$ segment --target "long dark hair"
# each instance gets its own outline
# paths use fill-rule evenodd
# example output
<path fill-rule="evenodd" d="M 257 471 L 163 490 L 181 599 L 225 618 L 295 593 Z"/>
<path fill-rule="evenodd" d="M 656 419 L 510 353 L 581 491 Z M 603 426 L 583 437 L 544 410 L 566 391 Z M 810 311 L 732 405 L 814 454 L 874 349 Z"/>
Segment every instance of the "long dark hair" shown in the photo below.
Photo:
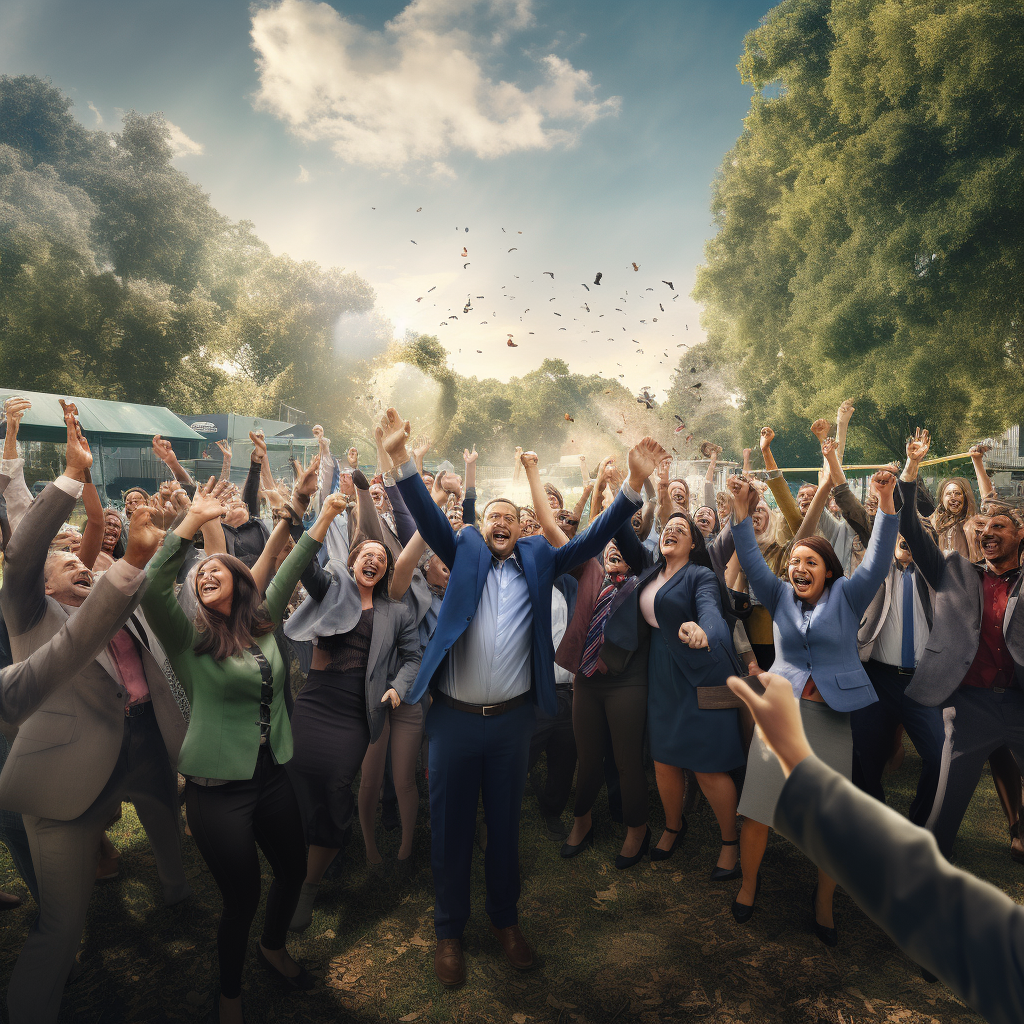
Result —
<path fill-rule="evenodd" d="M 394 559 L 389 547 L 381 541 L 371 538 L 366 538 L 358 543 L 350 551 L 347 564 L 350 573 L 359 553 L 365 545 L 372 543 L 382 547 L 386 556 L 386 571 L 374 586 L 373 593 L 374 600 L 381 598 L 389 599 L 390 583 L 394 567 Z"/>
<path fill-rule="evenodd" d="M 819 555 L 824 563 L 827 571 L 831 573 L 831 577 L 826 576 L 825 583 L 825 589 L 829 589 L 836 580 L 844 576 L 843 567 L 830 542 L 821 536 L 816 535 L 792 541 L 787 559 L 792 556 L 793 551 L 798 547 L 805 546 L 809 548 Z"/>
<path fill-rule="evenodd" d="M 687 525 L 690 532 L 692 544 L 689 559 L 691 563 L 713 570 L 713 566 L 708 552 L 706 540 L 688 512 L 675 511 L 668 518 L 662 530 L 675 518 L 683 518 Z M 663 569 L 666 562 L 665 554 L 661 551 L 659 539 L 658 562 Z"/>
<path fill-rule="evenodd" d="M 198 563 L 195 573 L 194 584 L 197 607 L 195 619 L 200 638 L 195 647 L 196 654 L 211 654 L 217 662 L 240 654 L 252 645 L 257 638 L 273 632 L 276 626 L 269 618 L 261 595 L 250 570 L 240 559 L 232 555 L 217 553 L 209 556 Z M 199 570 L 206 561 L 218 560 L 231 575 L 233 580 L 233 592 L 231 610 L 227 616 L 203 604 L 199 591 Z"/>

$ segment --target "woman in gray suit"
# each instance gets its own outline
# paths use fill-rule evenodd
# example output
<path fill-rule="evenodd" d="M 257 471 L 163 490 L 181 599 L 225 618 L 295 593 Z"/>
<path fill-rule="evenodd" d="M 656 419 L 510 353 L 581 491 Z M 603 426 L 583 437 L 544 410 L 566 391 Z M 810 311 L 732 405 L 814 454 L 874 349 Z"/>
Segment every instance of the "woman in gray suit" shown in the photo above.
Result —
<path fill-rule="evenodd" d="M 416 676 L 421 656 L 414 603 L 393 601 L 388 591 L 394 561 L 388 548 L 377 540 L 364 540 L 351 549 L 347 564 L 332 558 L 324 568 L 313 561 L 301 579 L 309 595 L 286 624 L 285 631 L 290 640 L 314 640 L 312 667 L 305 686 L 296 699 L 292 721 L 295 754 L 288 768 L 305 817 L 309 847 L 306 877 L 290 930 L 303 931 L 311 922 L 312 908 L 322 876 L 340 848 L 354 811 L 352 784 L 370 743 L 380 736 L 388 709 L 398 707 Z"/>

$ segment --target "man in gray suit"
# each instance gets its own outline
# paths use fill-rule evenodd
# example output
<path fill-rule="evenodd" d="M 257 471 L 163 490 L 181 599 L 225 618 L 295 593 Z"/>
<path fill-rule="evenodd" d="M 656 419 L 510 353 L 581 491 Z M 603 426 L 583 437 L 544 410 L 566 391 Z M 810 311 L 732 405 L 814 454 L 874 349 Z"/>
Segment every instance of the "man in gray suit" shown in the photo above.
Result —
<path fill-rule="evenodd" d="M 0 778 L 0 806 L 22 813 L 39 884 L 41 909 L 11 976 L 7 998 L 11 1024 L 39 1024 L 56 1020 L 62 992 L 81 937 L 94 876 L 100 835 L 125 798 L 133 801 L 152 844 L 167 905 L 190 895 L 181 860 L 175 765 L 186 726 L 162 669 L 148 650 L 147 637 L 125 627 L 74 678 L 64 679 L 22 721 Z M 93 575 L 76 557 L 64 552 L 48 555 L 48 546 L 80 496 L 92 458 L 71 406 L 66 411 L 68 438 L 65 473 L 36 499 L 8 544 L 1 602 L 15 661 L 22 661 L 53 639 L 92 591 Z"/>
<path fill-rule="evenodd" d="M 787 779 L 776 807 L 773 827 L 841 885 L 860 908 L 910 956 L 992 1024 L 1018 1024 L 1024 1017 L 1024 909 L 995 887 L 949 865 L 940 854 L 932 835 L 862 792 L 812 754 L 802 723 L 799 708 L 787 679 L 772 673 L 761 673 L 753 683 L 732 676 L 727 684 L 748 705 L 766 742 L 778 758 Z"/>
<path fill-rule="evenodd" d="M 940 849 L 948 857 L 986 761 L 995 749 L 1007 744 L 1020 767 L 1024 765 L 1024 693 L 1020 687 L 1024 674 L 1024 615 L 1017 615 L 1020 586 L 1019 549 L 1024 536 L 1024 525 L 1013 509 L 989 516 L 980 539 L 984 562 L 975 564 L 953 550 L 944 555 L 923 528 L 915 507 L 918 467 L 931 446 L 927 430 L 918 430 L 907 446 L 908 461 L 901 477 L 901 533 L 909 544 L 915 564 L 935 594 L 932 628 L 906 696 L 932 707 L 943 706 L 945 736 L 937 794 L 927 825 L 934 832 Z"/>

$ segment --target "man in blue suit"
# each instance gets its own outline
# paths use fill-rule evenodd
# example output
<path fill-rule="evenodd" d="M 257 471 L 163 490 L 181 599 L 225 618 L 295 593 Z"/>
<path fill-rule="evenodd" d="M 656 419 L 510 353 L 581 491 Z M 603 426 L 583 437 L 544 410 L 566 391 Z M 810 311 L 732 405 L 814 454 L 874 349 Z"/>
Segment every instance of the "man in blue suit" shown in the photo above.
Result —
<path fill-rule="evenodd" d="M 640 489 L 666 454 L 654 439 L 644 438 L 629 453 L 630 478 L 608 510 L 589 528 L 557 550 L 540 536 L 521 538 L 517 505 L 506 499 L 494 499 L 485 508 L 481 530 L 466 525 L 457 535 L 429 494 L 406 448 L 411 425 L 390 408 L 380 423 L 401 494 L 428 544 L 451 571 L 434 634 L 424 653 L 420 669 L 406 702 L 416 703 L 430 687 L 434 697 L 427 718 L 433 873 L 435 884 L 435 972 L 442 983 L 452 987 L 466 980 L 461 938 L 470 914 L 470 875 L 477 806 L 482 791 L 488 838 L 485 860 L 486 908 L 492 928 L 512 966 L 523 971 L 533 966 L 533 952 L 518 926 L 519 870 L 519 823 L 536 705 L 549 716 L 557 713 L 551 622 L 551 592 L 555 578 L 599 553 L 615 532 L 641 506 Z"/>

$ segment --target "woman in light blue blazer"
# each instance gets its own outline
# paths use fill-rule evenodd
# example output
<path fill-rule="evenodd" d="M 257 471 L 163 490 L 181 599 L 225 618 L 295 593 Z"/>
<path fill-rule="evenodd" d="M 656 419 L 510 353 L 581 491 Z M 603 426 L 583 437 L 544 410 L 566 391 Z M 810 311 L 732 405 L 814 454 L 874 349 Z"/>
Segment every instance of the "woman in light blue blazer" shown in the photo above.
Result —
<path fill-rule="evenodd" d="M 776 653 L 772 669 L 789 680 L 800 703 L 804 726 L 816 756 L 849 779 L 852 775 L 853 749 L 849 713 L 878 699 L 858 656 L 857 635 L 861 617 L 888 572 L 899 524 L 892 501 L 896 478 L 886 471 L 874 475 L 880 505 L 864 561 L 849 579 L 843 576 L 842 566 L 829 542 L 817 536 L 795 542 L 790 552 L 787 583 L 770 571 L 759 549 L 748 510 L 753 495 L 749 482 L 738 476 L 727 481 L 733 494 L 733 535 L 740 564 L 753 591 L 772 616 Z M 748 755 L 748 766 L 738 812 L 745 817 L 739 853 L 744 881 L 731 910 L 738 924 L 746 922 L 753 913 L 759 870 L 784 777 L 776 759 L 756 735 Z M 820 871 L 813 898 L 814 932 L 826 945 L 834 946 L 838 939 L 831 912 L 835 881 Z M 835 443 L 826 438 L 823 453 Z"/>

